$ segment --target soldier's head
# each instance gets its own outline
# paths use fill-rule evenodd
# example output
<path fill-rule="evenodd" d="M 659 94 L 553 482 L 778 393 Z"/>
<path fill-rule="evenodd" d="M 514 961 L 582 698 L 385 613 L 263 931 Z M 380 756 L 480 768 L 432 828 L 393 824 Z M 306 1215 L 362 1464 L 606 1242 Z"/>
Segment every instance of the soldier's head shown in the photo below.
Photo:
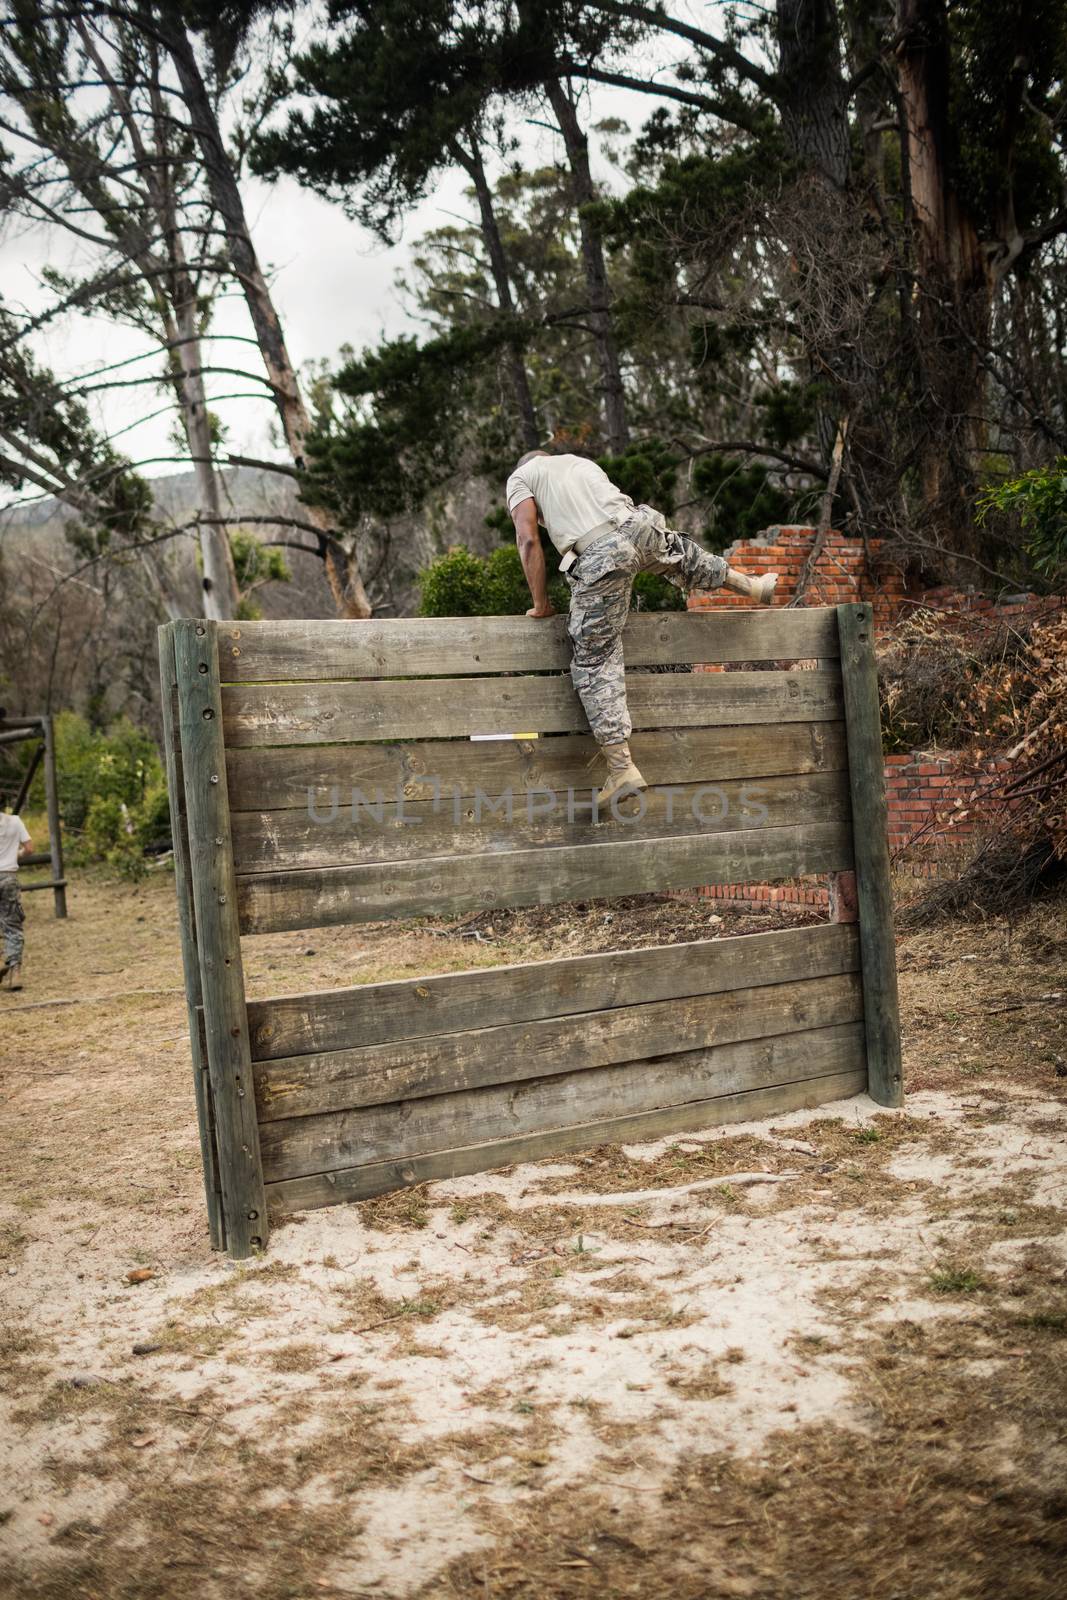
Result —
<path fill-rule="evenodd" d="M 544 449 L 534 449 L 523 454 L 516 465 L 516 470 L 520 469 L 533 459 L 540 456 L 546 456 L 551 453 Z"/>

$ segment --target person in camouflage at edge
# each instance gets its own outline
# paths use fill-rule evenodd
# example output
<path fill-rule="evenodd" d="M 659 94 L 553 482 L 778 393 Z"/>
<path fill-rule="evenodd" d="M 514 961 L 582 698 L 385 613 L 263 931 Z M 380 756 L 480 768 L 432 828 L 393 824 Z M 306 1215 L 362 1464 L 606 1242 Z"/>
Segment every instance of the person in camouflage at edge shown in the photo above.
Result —
<path fill-rule="evenodd" d="M 609 770 L 600 801 L 648 787 L 630 754 L 628 741 L 632 726 L 627 706 L 622 635 L 628 615 L 633 578 L 642 571 L 662 575 L 682 589 L 726 587 L 764 604 L 770 601 L 776 582 L 775 573 L 754 581 L 667 526 L 663 515 L 647 505 L 634 505 L 593 461 L 574 455 L 532 451 L 523 456 L 506 483 L 507 504 L 516 528 L 516 540 L 533 601 L 528 617 L 552 616 L 538 524 L 543 524 L 562 558 L 560 564 L 571 590 L 568 630 L 573 648 L 571 676 Z"/>
<path fill-rule="evenodd" d="M 24 915 L 17 875 L 20 857 L 32 848 L 30 836 L 19 815 L 0 811 L 0 985 L 6 977 L 11 990 L 21 989 L 21 967 L 24 949 Z"/>

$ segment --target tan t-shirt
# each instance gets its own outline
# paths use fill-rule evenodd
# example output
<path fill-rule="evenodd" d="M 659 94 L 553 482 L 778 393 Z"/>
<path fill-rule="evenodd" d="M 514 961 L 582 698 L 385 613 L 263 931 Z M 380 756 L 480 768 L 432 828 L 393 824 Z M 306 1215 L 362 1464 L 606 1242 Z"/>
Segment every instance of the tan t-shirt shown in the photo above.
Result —
<path fill-rule="evenodd" d="M 18 869 L 19 863 L 18 854 L 20 846 L 29 841 L 30 836 L 19 816 L 8 813 L 0 812 L 0 873 L 15 873 Z"/>
<path fill-rule="evenodd" d="M 509 514 L 526 498 L 534 497 L 541 522 L 557 550 L 564 555 L 583 534 L 620 524 L 635 513 L 633 501 L 618 489 L 595 462 L 573 454 L 536 456 L 511 474 L 505 487 Z"/>

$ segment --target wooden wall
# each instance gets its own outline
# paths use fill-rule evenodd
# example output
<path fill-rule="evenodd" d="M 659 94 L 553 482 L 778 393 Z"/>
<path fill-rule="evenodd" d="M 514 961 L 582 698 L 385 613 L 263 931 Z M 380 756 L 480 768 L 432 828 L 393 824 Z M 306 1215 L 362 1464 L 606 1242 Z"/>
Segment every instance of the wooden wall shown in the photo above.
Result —
<path fill-rule="evenodd" d="M 162 631 L 178 879 L 209 1207 L 214 1239 L 241 1255 L 266 1243 L 267 1216 L 553 1152 L 769 1114 L 862 1090 L 899 1103 L 899 1064 L 884 822 L 879 823 L 880 776 L 868 607 L 632 617 L 625 636 L 634 756 L 652 786 L 640 818 L 590 814 L 595 749 L 570 681 L 564 620 L 497 618 L 354 623 L 178 623 Z M 559 960 L 244 1004 L 240 936 L 290 929 L 857 869 L 861 922 Z M 691 662 L 758 664 L 760 669 L 693 674 Z"/>

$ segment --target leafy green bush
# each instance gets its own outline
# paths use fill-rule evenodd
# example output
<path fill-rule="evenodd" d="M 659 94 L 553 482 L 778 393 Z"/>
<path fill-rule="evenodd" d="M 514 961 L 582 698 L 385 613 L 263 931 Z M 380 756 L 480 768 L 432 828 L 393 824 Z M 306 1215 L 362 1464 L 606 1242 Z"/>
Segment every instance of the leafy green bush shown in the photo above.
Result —
<path fill-rule="evenodd" d="M 138 878 L 144 870 L 144 857 L 135 812 L 123 801 L 113 795 L 96 797 L 90 804 L 81 838 L 81 852 L 88 860 L 106 863 L 125 877 Z"/>
<path fill-rule="evenodd" d="M 523 614 L 531 606 L 531 598 L 517 548 L 514 544 L 500 546 L 486 557 L 484 562 L 487 608 L 485 615 L 506 615 Z M 549 562 L 548 592 L 551 602 L 557 611 L 566 611 L 569 600 L 569 591 L 565 579 L 557 571 L 553 577 L 551 568 L 554 563 Z"/>
<path fill-rule="evenodd" d="M 64 824 L 73 831 L 84 827 L 91 804 L 97 797 L 114 798 L 130 805 L 141 805 L 149 788 L 165 786 L 165 775 L 152 735 L 123 717 L 105 731 L 93 729 L 84 717 L 72 712 L 63 712 L 55 718 L 57 780 L 61 814 Z M 43 777 L 38 774 L 32 793 L 43 801 Z"/>
<path fill-rule="evenodd" d="M 139 808 L 142 837 L 145 848 L 156 847 L 169 847 L 171 840 L 171 831 L 169 797 L 165 776 L 161 772 L 159 780 L 147 788 Z"/>
<path fill-rule="evenodd" d="M 685 593 L 664 577 L 653 573 L 646 572 L 638 574 L 634 580 L 631 601 L 631 609 L 645 611 L 670 611 L 687 609 Z"/>
<path fill-rule="evenodd" d="M 147 869 L 146 852 L 169 844 L 169 803 L 166 789 L 152 787 L 139 804 L 130 804 L 114 795 L 95 797 L 90 805 L 80 839 L 75 846 L 73 854 L 88 862 L 105 863 L 123 877 L 134 879 L 142 877 Z"/>
<path fill-rule="evenodd" d="M 94 730 L 83 716 L 66 711 L 55 718 L 57 782 L 61 818 L 73 861 L 104 861 L 125 875 L 139 875 L 144 869 L 144 849 L 168 845 L 170 837 L 169 807 L 164 769 L 151 735 L 124 717 L 105 731 Z M 30 792 L 30 806 L 44 807 L 43 775 L 39 773 Z"/>
<path fill-rule="evenodd" d="M 498 548 L 483 558 L 462 547 L 454 547 L 419 575 L 420 595 L 419 615 L 428 616 L 523 615 L 532 603 L 516 546 L 510 545 Z M 648 572 L 635 578 L 631 606 L 642 611 L 684 610 L 685 596 L 665 579 Z M 558 612 L 567 612 L 570 592 L 564 577 L 558 575 L 549 577 L 548 591 L 551 602 Z"/>
<path fill-rule="evenodd" d="M 419 614 L 423 616 L 465 616 L 482 614 L 485 588 L 484 560 L 464 547 L 455 546 L 418 575 L 420 594 Z"/>
<path fill-rule="evenodd" d="M 419 575 L 420 597 L 419 614 L 425 616 L 522 615 L 531 603 L 517 548 L 511 545 L 499 547 L 484 558 L 461 546 L 455 546 Z M 549 596 L 556 610 L 566 611 L 568 603 L 568 590 L 565 580 L 557 576 L 549 580 Z"/>
<path fill-rule="evenodd" d="M 978 523 L 983 523 L 992 510 L 1017 514 L 1027 536 L 1026 547 L 1037 569 L 1051 577 L 1067 569 L 1067 456 L 1061 456 L 1054 461 L 1033 469 L 1016 478 L 987 487 L 977 499 Z"/>

